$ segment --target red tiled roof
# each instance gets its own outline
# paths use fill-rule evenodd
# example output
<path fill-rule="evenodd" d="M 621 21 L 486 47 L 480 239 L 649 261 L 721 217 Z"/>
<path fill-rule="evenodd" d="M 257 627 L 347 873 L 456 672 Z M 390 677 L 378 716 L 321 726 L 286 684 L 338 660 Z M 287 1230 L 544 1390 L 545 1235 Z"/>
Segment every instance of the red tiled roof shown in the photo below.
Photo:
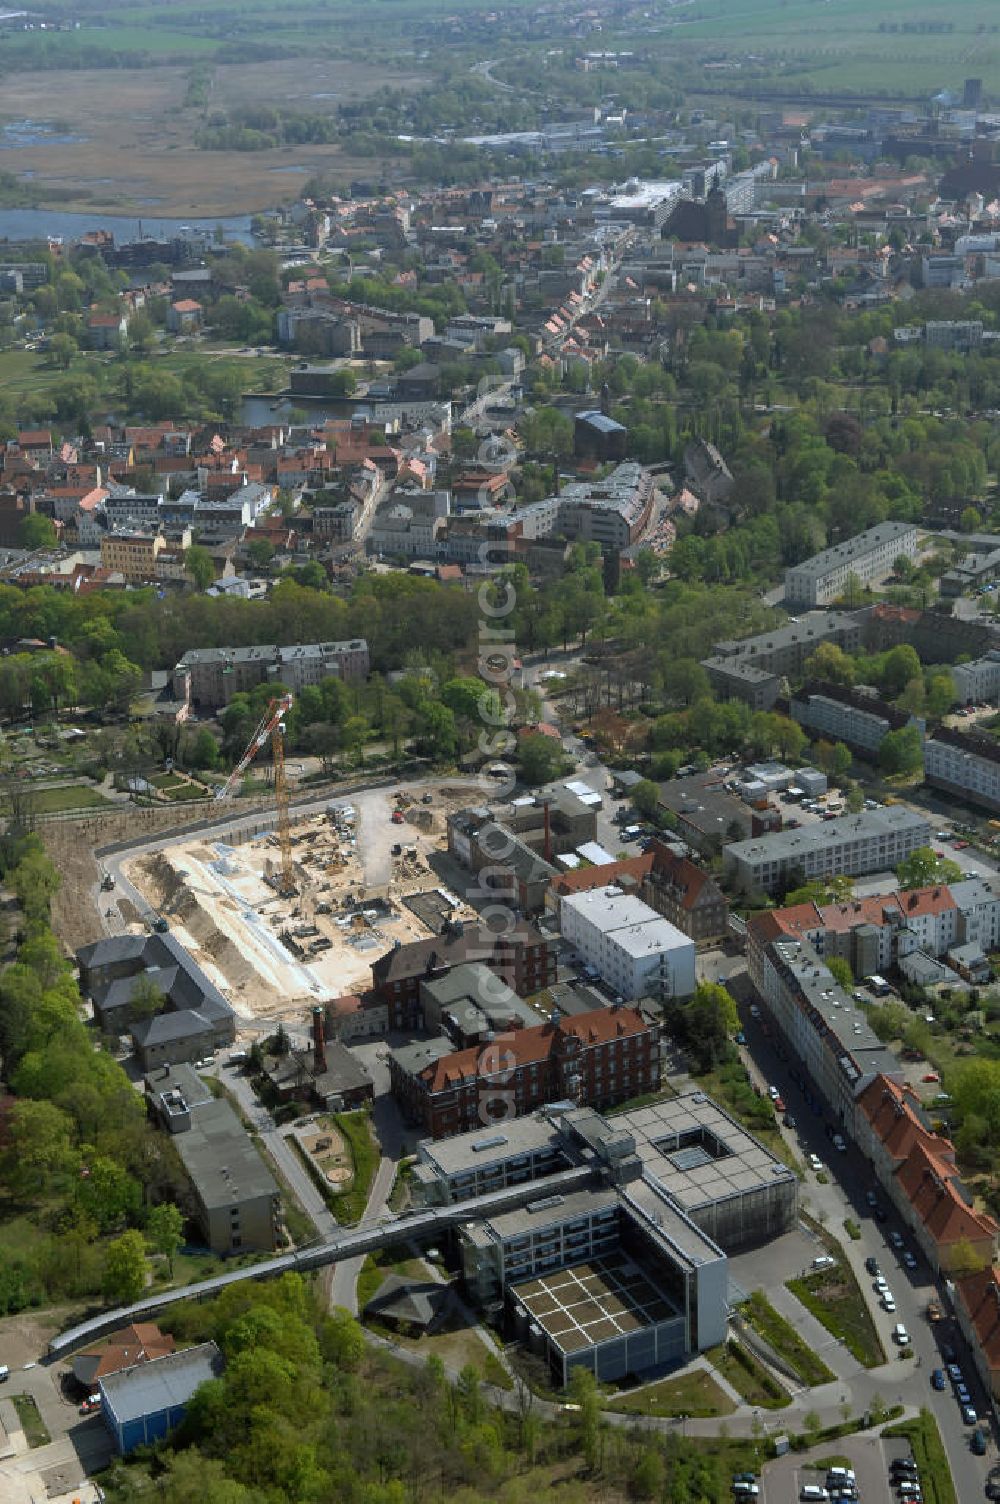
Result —
<path fill-rule="evenodd" d="M 560 1037 L 575 1036 L 585 1048 L 606 1043 L 617 1037 L 643 1034 L 650 1027 L 635 1008 L 622 1008 L 612 1010 L 602 1008 L 573 1017 L 513 1031 L 504 1041 L 502 1070 L 506 1073 L 519 1067 L 546 1060 L 552 1053 Z M 483 1046 L 474 1046 L 450 1054 L 428 1065 L 419 1073 L 421 1081 L 432 1095 L 445 1091 L 458 1082 L 490 1073 L 482 1068 Z"/>
<path fill-rule="evenodd" d="M 588 891 L 596 887 L 603 887 L 629 876 L 639 883 L 649 874 L 653 866 L 653 857 L 650 851 L 639 856 L 621 859 L 610 864 L 580 868 L 560 874 L 552 880 L 551 887 L 553 894 L 560 896 L 575 894 Z"/>
<path fill-rule="evenodd" d="M 986 1358 L 990 1369 L 995 1372 L 1000 1370 L 1000 1269 L 991 1265 L 982 1270 L 956 1280 L 957 1294 L 968 1314 L 969 1321 L 977 1336 L 978 1343 Z"/>

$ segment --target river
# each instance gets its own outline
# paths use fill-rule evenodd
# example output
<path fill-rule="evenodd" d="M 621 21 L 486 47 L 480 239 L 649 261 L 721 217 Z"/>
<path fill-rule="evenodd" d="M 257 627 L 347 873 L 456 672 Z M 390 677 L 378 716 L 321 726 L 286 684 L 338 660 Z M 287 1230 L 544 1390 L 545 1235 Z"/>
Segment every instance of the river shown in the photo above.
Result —
<path fill-rule="evenodd" d="M 74 239 L 89 231 L 101 229 L 110 231 L 118 244 L 137 239 L 141 231 L 144 236 L 154 238 L 170 238 L 187 229 L 212 235 L 220 224 L 228 237 L 249 245 L 253 243 L 250 216 L 221 216 L 216 219 L 135 217 L 112 214 L 96 210 L 91 213 L 73 213 L 44 208 L 34 209 L 0 209 L 0 240 L 18 241 L 43 240 L 49 238 Z"/>

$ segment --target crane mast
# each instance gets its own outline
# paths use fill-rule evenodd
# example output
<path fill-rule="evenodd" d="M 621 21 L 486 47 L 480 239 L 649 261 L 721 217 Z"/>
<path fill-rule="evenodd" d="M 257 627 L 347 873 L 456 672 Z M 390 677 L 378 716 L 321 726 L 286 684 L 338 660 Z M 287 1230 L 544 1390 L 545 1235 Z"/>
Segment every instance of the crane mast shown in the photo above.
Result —
<path fill-rule="evenodd" d="M 273 760 L 278 843 L 281 855 L 281 878 L 280 891 L 284 897 L 295 892 L 285 760 L 284 735 L 284 717 L 291 708 L 294 700 L 290 692 L 271 700 L 252 736 L 242 756 L 225 783 L 216 793 L 217 801 L 230 797 L 261 749 L 270 742 Z"/>

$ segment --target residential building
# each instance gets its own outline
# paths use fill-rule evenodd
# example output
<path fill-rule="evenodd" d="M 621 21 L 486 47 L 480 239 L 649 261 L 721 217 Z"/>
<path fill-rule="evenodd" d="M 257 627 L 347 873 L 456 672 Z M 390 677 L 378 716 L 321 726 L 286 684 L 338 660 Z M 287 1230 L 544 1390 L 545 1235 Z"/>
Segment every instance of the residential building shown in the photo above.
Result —
<path fill-rule="evenodd" d="M 991 649 L 982 656 L 974 660 L 954 665 L 951 669 L 951 675 L 957 697 L 963 705 L 980 702 L 995 703 L 1000 699 L 1000 649 Z"/>
<path fill-rule="evenodd" d="M 989 1262 L 981 1270 L 954 1278 L 952 1301 L 958 1325 L 969 1345 L 975 1365 L 985 1391 L 994 1405 L 1000 1398 L 1000 1268 Z"/>
<path fill-rule="evenodd" d="M 638 898 L 610 885 L 562 897 L 560 904 L 560 921 L 563 936 L 595 970 L 616 995 L 631 1002 L 647 996 L 663 1001 L 691 996 L 695 988 L 695 945 L 690 938 Z"/>
<path fill-rule="evenodd" d="M 714 880 L 679 848 L 662 841 L 653 841 L 640 855 L 600 865 L 582 866 L 558 875 L 551 887 L 549 896 L 550 906 L 558 914 L 562 898 L 613 884 L 627 893 L 632 892 L 697 944 L 716 942 L 723 938 L 728 930 L 728 901 Z"/>
<path fill-rule="evenodd" d="M 892 573 L 898 558 L 915 558 L 918 550 L 918 531 L 915 524 L 897 521 L 881 523 L 842 543 L 832 546 L 800 564 L 789 567 L 785 573 L 785 594 L 788 605 L 816 607 L 828 604 L 843 595 L 852 577 L 862 585 L 883 580 Z"/>
<path fill-rule="evenodd" d="M 201 325 L 203 314 L 202 304 L 192 299 L 181 299 L 172 303 L 167 311 L 166 322 L 169 331 L 176 334 L 190 333 L 198 329 Z"/>
<path fill-rule="evenodd" d="M 810 902 L 772 911 L 770 920 L 787 937 L 807 940 L 825 960 L 835 956 L 847 961 L 856 977 L 886 974 L 915 951 L 937 958 L 945 956 L 957 946 L 972 946 L 980 957 L 1000 946 L 1000 899 L 983 880 L 974 878 L 949 886 L 941 885 L 860 897 L 823 905 Z"/>
<path fill-rule="evenodd" d="M 714 644 L 715 659 L 708 661 L 744 659 L 780 676 L 798 677 L 802 674 L 808 661 L 822 642 L 831 642 L 848 653 L 858 652 L 864 644 L 864 612 L 816 610 L 767 631 L 747 638 L 726 640 Z"/>
<path fill-rule="evenodd" d="M 660 1079 L 660 1026 L 631 1007 L 599 1009 L 570 1018 L 555 1017 L 544 1025 L 516 1029 L 481 1047 L 452 1051 L 445 1040 L 424 1041 L 394 1049 L 389 1056 L 391 1090 L 405 1116 L 436 1138 L 529 1113 L 548 1102 L 566 1100 L 585 1105 L 603 1106 L 658 1090 Z"/>
<path fill-rule="evenodd" d="M 809 681 L 789 699 L 789 715 L 813 737 L 843 743 L 857 755 L 876 760 L 885 735 L 912 725 L 924 736 L 925 720 L 900 711 L 890 703 L 879 698 L 876 692 L 864 686 L 845 686 L 825 681 Z"/>
<path fill-rule="evenodd" d="M 282 684 L 295 693 L 328 677 L 339 677 L 348 682 L 363 682 L 369 671 L 368 644 L 364 638 L 350 641 L 291 645 L 285 648 L 274 645 L 190 649 L 173 670 L 173 689 L 175 697 L 201 707 L 216 709 L 228 704 L 235 694 L 246 692 L 269 680 Z"/>
<path fill-rule="evenodd" d="M 901 1080 L 899 1063 L 874 1033 L 863 1010 L 835 980 L 819 953 L 807 941 L 788 939 L 769 914 L 755 915 L 748 923 L 747 953 L 749 974 L 769 1016 L 792 1055 L 827 1102 L 838 1123 L 852 1130 L 855 1097 L 878 1074 Z"/>
<path fill-rule="evenodd" d="M 120 573 L 129 584 L 140 584 L 151 582 L 157 577 L 157 557 L 168 547 L 166 538 L 159 532 L 143 532 L 123 529 L 104 535 L 100 545 L 102 568 Z"/>
<path fill-rule="evenodd" d="M 228 1101 L 213 1098 L 190 1065 L 163 1066 L 146 1073 L 146 1091 L 153 1113 L 172 1136 L 172 1142 L 188 1176 L 193 1198 L 193 1213 L 208 1247 L 223 1256 L 278 1247 L 281 1225 L 280 1191 L 264 1159 Z"/>
<path fill-rule="evenodd" d="M 729 904 L 720 887 L 708 874 L 687 856 L 661 841 L 654 841 L 648 850 L 652 860 L 650 871 L 640 890 L 640 897 L 696 944 L 713 943 L 724 938 L 728 931 Z"/>
<path fill-rule="evenodd" d="M 996 1248 L 998 1225 L 990 1215 L 976 1209 L 973 1195 L 958 1174 L 954 1147 L 948 1139 L 934 1131 L 916 1095 L 899 1080 L 878 1075 L 856 1098 L 853 1132 L 862 1155 L 872 1164 L 876 1177 L 937 1277 L 949 1273 L 956 1258 L 964 1258 L 969 1248 L 985 1267 L 991 1267 Z"/>
<path fill-rule="evenodd" d="M 724 868 L 733 884 L 745 892 L 755 889 L 767 893 L 779 892 L 791 877 L 801 875 L 802 882 L 843 873 L 852 876 L 892 869 L 917 847 L 929 844 L 930 828 L 924 817 L 897 804 L 871 811 L 727 845 L 723 850 Z"/>
<path fill-rule="evenodd" d="M 125 1456 L 140 1446 L 148 1446 L 164 1438 L 183 1422 L 190 1398 L 201 1385 L 219 1377 L 224 1367 L 222 1355 L 214 1342 L 208 1341 L 99 1378 L 98 1389 L 101 1399 L 101 1416 L 118 1453 Z"/>
<path fill-rule="evenodd" d="M 522 998 L 546 989 L 557 980 L 557 954 L 543 935 L 532 925 L 523 921 L 499 932 L 484 924 L 450 923 L 441 935 L 394 947 L 372 964 L 372 993 L 383 1001 L 389 1012 L 389 1028 L 402 1029 L 418 1027 L 424 1015 L 420 985 L 448 974 L 454 967 L 475 963 L 486 967 Z"/>
<path fill-rule="evenodd" d="M 1000 812 L 1000 742 L 985 733 L 969 733 L 941 725 L 924 742 L 925 779 L 928 784 L 953 794 L 962 800 L 995 813 Z"/>

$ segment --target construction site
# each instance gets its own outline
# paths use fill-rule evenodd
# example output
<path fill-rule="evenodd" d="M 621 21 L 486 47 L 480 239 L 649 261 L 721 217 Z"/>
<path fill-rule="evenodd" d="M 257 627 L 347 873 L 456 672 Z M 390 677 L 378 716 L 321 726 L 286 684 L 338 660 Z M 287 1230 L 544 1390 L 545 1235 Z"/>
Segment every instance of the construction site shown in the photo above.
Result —
<path fill-rule="evenodd" d="M 270 829 L 245 832 L 220 824 L 218 840 L 209 830 L 122 860 L 121 876 L 157 913 L 232 1004 L 248 1037 L 282 1020 L 299 1024 L 307 1007 L 369 986 L 371 963 L 394 945 L 437 934 L 447 920 L 475 917 L 449 879 L 445 824 L 449 812 L 467 803 L 473 790 L 467 785 L 446 785 L 431 791 L 370 789 L 289 815 Z"/>

